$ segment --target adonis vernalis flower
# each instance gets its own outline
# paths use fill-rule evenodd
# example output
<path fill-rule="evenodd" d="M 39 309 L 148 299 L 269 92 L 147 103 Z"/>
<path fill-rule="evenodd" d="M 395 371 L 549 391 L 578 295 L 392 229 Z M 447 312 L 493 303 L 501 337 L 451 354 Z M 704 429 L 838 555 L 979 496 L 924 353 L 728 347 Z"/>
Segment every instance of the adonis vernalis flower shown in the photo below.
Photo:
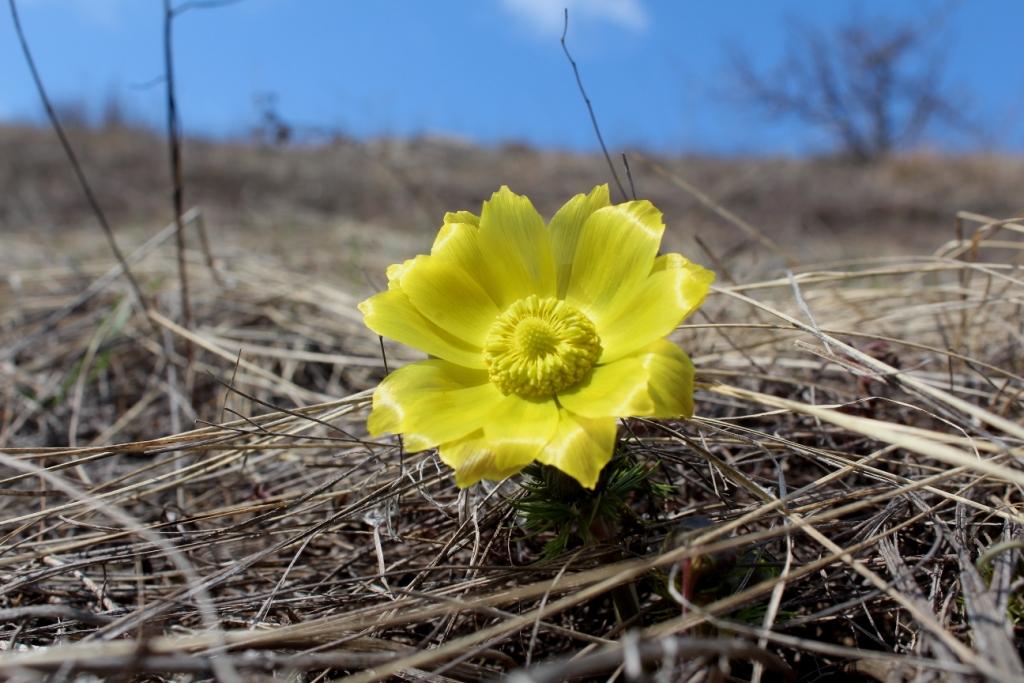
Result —
<path fill-rule="evenodd" d="M 661 213 L 647 200 L 611 205 L 606 184 L 568 201 L 546 225 L 529 200 L 503 187 L 484 203 L 480 217 L 465 211 L 448 213 L 429 254 L 388 267 L 388 289 L 359 304 L 368 328 L 422 351 L 432 357 L 395 370 L 383 380 L 375 392 L 368 427 L 371 434 L 402 433 L 407 450 L 415 452 L 437 447 L 442 460 L 455 470 L 456 482 L 462 488 L 483 479 L 497 480 L 517 472 L 534 460 L 551 465 L 592 489 L 613 452 L 618 418 L 633 416 L 668 418 L 693 415 L 693 366 L 686 353 L 664 338 L 703 302 L 715 274 L 675 253 L 657 255 L 664 229 Z"/>

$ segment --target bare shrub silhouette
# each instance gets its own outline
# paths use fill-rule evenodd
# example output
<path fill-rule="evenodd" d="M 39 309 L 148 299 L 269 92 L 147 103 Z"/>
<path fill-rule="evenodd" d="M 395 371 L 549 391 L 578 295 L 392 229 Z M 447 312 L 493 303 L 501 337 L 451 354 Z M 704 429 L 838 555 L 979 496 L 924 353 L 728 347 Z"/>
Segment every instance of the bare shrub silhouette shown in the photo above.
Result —
<path fill-rule="evenodd" d="M 874 161 L 918 142 L 930 127 L 944 125 L 960 131 L 970 131 L 971 125 L 946 84 L 946 25 L 945 12 L 914 20 L 867 16 L 857 13 L 829 27 L 816 27 L 795 18 L 789 18 L 787 48 L 777 63 L 770 66 L 758 65 L 747 50 L 732 47 L 729 51 L 733 96 L 778 120 L 795 120 L 819 129 L 832 136 L 840 153 L 856 161 Z"/>

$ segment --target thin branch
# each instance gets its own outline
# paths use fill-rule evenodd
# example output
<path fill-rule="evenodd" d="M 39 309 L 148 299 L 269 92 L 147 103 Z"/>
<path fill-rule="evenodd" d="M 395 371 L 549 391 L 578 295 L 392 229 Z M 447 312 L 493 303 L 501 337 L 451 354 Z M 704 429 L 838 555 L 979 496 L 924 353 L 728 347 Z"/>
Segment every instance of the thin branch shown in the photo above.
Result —
<path fill-rule="evenodd" d="M 175 12 L 169 0 L 163 0 L 164 13 L 163 38 L 166 84 L 167 129 L 171 176 L 173 185 L 172 198 L 174 217 L 177 229 L 175 236 L 179 277 L 182 326 L 187 330 L 192 329 L 192 319 L 185 254 L 186 245 L 183 216 L 184 212 L 180 135 L 181 131 L 175 91 L 173 49 L 173 23 Z M 186 377 L 186 385 L 190 385 L 194 358 L 194 347 L 187 337 L 184 341 L 187 362 Z"/>
<path fill-rule="evenodd" d="M 190 0 L 192 1 L 184 2 L 172 10 L 173 16 L 178 16 L 192 10 L 201 10 L 216 9 L 240 3 L 244 0 Z"/>
<path fill-rule="evenodd" d="M 404 438 L 402 434 L 397 434 L 396 437 L 398 441 L 398 453 L 399 469 L 398 476 L 399 480 L 404 479 L 406 470 L 405 459 L 405 455 Z M 383 336 L 378 336 L 380 351 L 384 367 L 385 375 L 389 375 L 390 371 L 386 355 Z M 395 495 L 395 503 L 397 509 L 401 504 L 401 488 Z"/>
<path fill-rule="evenodd" d="M 637 200 L 637 194 L 627 155 L 622 152 L 622 159 L 630 188 L 630 192 L 633 200 Z"/>
<path fill-rule="evenodd" d="M 24 58 L 30 70 L 34 83 L 52 127 L 57 136 L 91 209 L 101 226 L 108 243 L 129 283 L 137 304 L 146 312 L 150 309 L 137 281 L 133 275 L 121 250 L 117 243 L 112 229 L 86 177 L 75 152 L 68 139 L 49 98 L 36 65 L 22 27 L 15 0 L 8 0 L 11 15 Z"/>
<path fill-rule="evenodd" d="M 617 187 L 624 198 L 628 196 L 611 159 L 600 130 L 592 104 L 584 88 L 577 65 L 567 48 L 566 39 L 568 27 L 568 9 L 565 9 L 563 30 L 560 41 L 563 51 L 571 66 L 581 95 L 587 108 L 593 127 L 596 136 L 610 171 Z"/>

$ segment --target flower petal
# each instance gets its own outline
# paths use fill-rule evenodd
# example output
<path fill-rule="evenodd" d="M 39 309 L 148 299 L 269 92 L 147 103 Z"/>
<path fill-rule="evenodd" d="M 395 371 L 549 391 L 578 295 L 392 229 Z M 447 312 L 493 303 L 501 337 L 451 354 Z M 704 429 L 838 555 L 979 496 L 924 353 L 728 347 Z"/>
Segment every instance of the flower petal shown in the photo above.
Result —
<path fill-rule="evenodd" d="M 526 451 L 531 451 L 531 457 L 545 445 L 555 430 L 558 419 L 558 407 L 552 399 L 532 400 L 511 394 L 506 396 L 499 407 L 494 411 L 493 416 L 483 427 L 486 438 L 511 444 L 517 444 Z"/>
<path fill-rule="evenodd" d="M 653 343 L 634 356 L 642 363 L 648 377 L 649 393 L 654 403 L 654 411 L 646 416 L 658 418 L 692 417 L 694 408 L 694 367 L 688 355 L 677 345 L 663 338 Z"/>
<path fill-rule="evenodd" d="M 547 297 L 555 295 L 555 270 L 550 235 L 541 217 L 526 197 L 514 194 L 505 185 L 484 204 L 480 219 L 480 246 L 496 283 L 500 286 L 500 300 L 496 301 L 502 310 L 516 301 L 531 294 Z"/>
<path fill-rule="evenodd" d="M 463 210 L 453 212 L 446 212 L 444 216 L 444 223 L 461 223 L 479 226 L 479 216 L 469 211 Z"/>
<path fill-rule="evenodd" d="M 633 299 L 637 290 L 651 272 L 664 229 L 661 213 L 648 201 L 642 199 L 595 210 L 586 221 L 578 240 L 565 299 L 589 317 L 601 332 L 607 320 L 613 319 L 624 303 Z"/>
<path fill-rule="evenodd" d="M 553 400 L 532 401 L 512 395 L 501 398 L 498 406 L 489 406 L 490 413 L 481 432 L 472 434 L 456 442 L 442 444 L 439 450 L 442 460 L 456 470 L 456 485 L 466 487 L 482 479 L 500 479 L 518 471 L 534 460 L 553 435 L 558 423 L 558 409 Z"/>
<path fill-rule="evenodd" d="M 484 256 L 480 246 L 480 231 L 476 224 L 461 222 L 446 222 L 439 231 L 431 250 L 432 257 L 448 261 L 465 271 L 487 294 L 495 304 L 503 300 L 500 287 L 488 265 L 488 260 Z M 446 219 L 453 215 L 448 213 Z"/>
<path fill-rule="evenodd" d="M 564 298 L 569 283 L 570 275 L 579 237 L 585 222 L 595 210 L 609 206 L 610 198 L 608 184 L 596 186 L 588 195 L 577 194 L 558 210 L 549 222 L 557 280 L 557 290 L 556 295 L 560 298 Z"/>
<path fill-rule="evenodd" d="M 373 395 L 373 409 L 368 420 L 368 428 L 373 437 L 385 432 L 404 434 L 404 445 L 411 452 L 421 451 L 443 443 L 459 439 L 480 428 L 505 399 L 489 381 L 486 371 L 468 369 L 442 360 L 432 359 L 411 364 L 392 372 L 380 384 Z"/>
<path fill-rule="evenodd" d="M 497 481 L 516 473 L 531 462 L 535 457 L 516 447 L 507 447 L 503 442 L 495 442 L 484 437 L 481 429 L 457 441 L 441 445 L 439 449 L 440 458 L 447 465 L 455 470 L 455 482 L 458 487 L 463 488 L 473 485 L 482 479 Z"/>
<path fill-rule="evenodd" d="M 614 450 L 617 427 L 615 418 L 607 417 L 592 419 L 576 415 L 562 408 L 559 412 L 559 421 L 554 435 L 550 442 L 537 456 L 538 461 L 553 466 L 577 480 L 584 488 L 593 489 L 603 468 L 611 458 Z"/>
<path fill-rule="evenodd" d="M 401 277 L 413 263 L 414 259 L 407 259 L 401 263 L 391 264 L 386 269 L 386 273 L 389 288 L 400 288 Z"/>
<path fill-rule="evenodd" d="M 579 415 L 590 418 L 642 416 L 651 415 L 656 407 L 648 391 L 648 372 L 638 357 L 627 357 L 606 365 L 597 365 L 587 378 L 569 390 L 559 393 L 558 400 L 561 405 Z"/>
<path fill-rule="evenodd" d="M 481 369 L 485 367 L 481 349 L 445 331 L 423 316 L 397 284 L 393 284 L 392 288 L 371 297 L 358 305 L 359 310 L 363 313 L 365 325 L 378 334 L 390 338 L 428 354 L 467 367 Z"/>
<path fill-rule="evenodd" d="M 431 256 L 418 256 L 401 274 L 400 288 L 421 313 L 439 327 L 477 347 L 482 347 L 488 330 L 499 312 L 493 301 L 469 273 L 451 261 Z"/>
<path fill-rule="evenodd" d="M 611 319 L 604 319 L 598 330 L 603 350 L 600 363 L 611 362 L 666 336 L 698 307 L 704 300 L 715 277 L 714 273 L 676 253 L 670 253 L 656 258 L 652 272 L 635 292 L 633 298 L 625 303 Z"/>

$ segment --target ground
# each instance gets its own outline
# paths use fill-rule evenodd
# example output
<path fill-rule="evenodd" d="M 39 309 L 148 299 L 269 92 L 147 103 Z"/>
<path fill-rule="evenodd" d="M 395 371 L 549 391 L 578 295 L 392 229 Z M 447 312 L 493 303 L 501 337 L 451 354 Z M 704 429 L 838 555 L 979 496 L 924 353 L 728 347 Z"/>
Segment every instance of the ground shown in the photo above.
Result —
<path fill-rule="evenodd" d="M 473 209 L 503 182 L 533 198 L 542 212 L 608 178 L 602 158 L 509 147 L 484 150 L 451 140 L 331 142 L 289 147 L 191 141 L 186 144 L 187 252 L 190 323 L 184 319 L 162 141 L 139 131 L 75 131 L 73 137 L 146 302 L 139 305 L 46 130 L 1 129 L 0 268 L 0 676 L 21 679 L 98 675 L 125 679 L 484 680 L 529 667 L 529 680 L 637 678 L 656 669 L 665 680 L 1013 680 L 1021 677 L 1021 498 L 1024 428 L 1022 225 L 1015 222 L 1024 161 L 998 157 L 948 158 L 921 153 L 863 167 L 834 160 L 657 158 L 629 153 L 636 189 L 666 211 L 667 243 L 719 272 L 718 286 L 703 309 L 674 334 L 698 368 L 697 414 L 691 421 L 623 421 L 620 458 L 650 470 L 647 482 L 622 499 L 615 528 L 587 541 L 579 525 L 556 545 L 557 529 L 531 527 L 523 506 L 525 476 L 460 492 L 433 452 L 407 453 L 395 438 L 369 439 L 364 428 L 370 391 L 389 369 L 417 356 L 366 331 L 354 304 L 384 283 L 383 267 L 427 249 L 445 210 Z"/>

